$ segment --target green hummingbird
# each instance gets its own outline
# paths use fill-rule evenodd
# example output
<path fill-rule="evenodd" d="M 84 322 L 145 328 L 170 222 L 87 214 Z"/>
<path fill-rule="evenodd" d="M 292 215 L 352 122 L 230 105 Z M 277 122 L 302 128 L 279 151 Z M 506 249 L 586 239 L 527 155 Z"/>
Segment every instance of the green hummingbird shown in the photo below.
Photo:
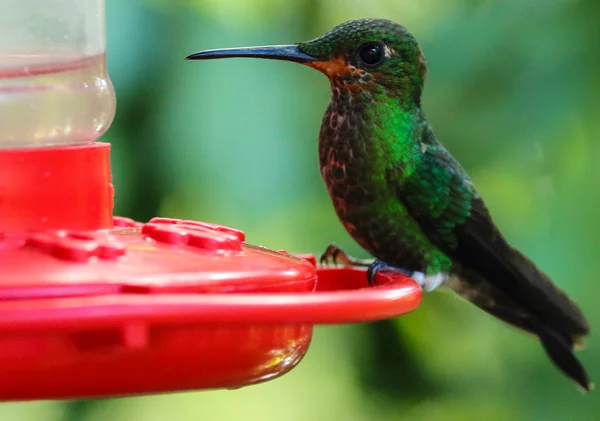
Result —
<path fill-rule="evenodd" d="M 495 224 L 483 200 L 463 168 L 437 139 L 425 116 L 422 106 L 422 95 L 428 67 L 421 48 L 414 36 L 403 26 L 389 20 L 377 19 L 362 19 L 345 22 L 318 38 L 298 44 L 210 50 L 192 54 L 186 59 L 199 60 L 238 57 L 251 57 L 292 61 L 317 69 L 330 79 L 332 96 L 322 122 L 318 142 L 320 170 L 338 217 L 355 241 L 376 259 L 369 261 L 353 259 L 332 244 L 321 258 L 322 262 L 329 259 L 351 265 L 368 266 L 367 279 L 372 284 L 375 274 L 382 270 L 401 272 L 413 278 L 428 292 L 442 285 L 504 322 L 538 337 L 550 359 L 568 376 L 588 392 L 592 386 L 585 370 L 574 354 L 574 349 L 581 348 L 590 328 L 580 309 L 530 260 L 508 243 Z"/>

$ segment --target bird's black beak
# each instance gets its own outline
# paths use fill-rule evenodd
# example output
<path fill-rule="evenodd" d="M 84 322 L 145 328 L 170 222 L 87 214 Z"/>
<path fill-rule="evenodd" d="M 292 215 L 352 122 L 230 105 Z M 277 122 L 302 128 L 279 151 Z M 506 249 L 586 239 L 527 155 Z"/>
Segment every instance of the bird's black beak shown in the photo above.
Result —
<path fill-rule="evenodd" d="M 187 56 L 185 60 L 202 60 L 226 58 L 239 57 L 245 57 L 269 59 L 282 60 L 300 63 L 309 63 L 317 60 L 316 58 L 301 52 L 295 44 L 290 45 L 263 46 L 255 47 L 233 48 L 201 51 Z"/>

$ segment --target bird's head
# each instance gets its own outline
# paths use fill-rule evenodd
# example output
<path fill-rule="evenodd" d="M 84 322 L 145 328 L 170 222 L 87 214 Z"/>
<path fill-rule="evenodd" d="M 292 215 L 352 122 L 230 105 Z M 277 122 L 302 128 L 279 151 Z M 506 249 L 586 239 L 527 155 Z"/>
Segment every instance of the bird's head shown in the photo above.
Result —
<path fill-rule="evenodd" d="M 362 19 L 345 22 L 318 38 L 297 44 L 224 49 L 203 51 L 188 56 L 187 60 L 198 60 L 237 57 L 252 57 L 283 60 L 300 63 L 319 70 L 327 76 L 335 88 L 346 89 L 352 92 L 367 92 L 377 90 L 389 96 L 395 96 L 414 101 L 419 106 L 427 68 L 421 48 L 413 36 L 402 26 L 389 20 L 377 19 Z"/>

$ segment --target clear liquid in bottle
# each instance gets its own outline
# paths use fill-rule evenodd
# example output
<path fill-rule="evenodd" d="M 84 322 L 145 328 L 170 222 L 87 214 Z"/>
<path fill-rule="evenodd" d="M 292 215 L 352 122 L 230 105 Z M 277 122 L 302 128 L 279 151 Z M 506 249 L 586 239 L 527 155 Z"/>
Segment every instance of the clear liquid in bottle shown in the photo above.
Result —
<path fill-rule="evenodd" d="M 116 105 L 115 92 L 107 71 L 105 54 L 75 58 L 28 54 L 20 55 L 0 56 L 0 148 L 16 148 L 67 145 L 91 143 L 97 139 L 108 129 L 114 117 Z"/>

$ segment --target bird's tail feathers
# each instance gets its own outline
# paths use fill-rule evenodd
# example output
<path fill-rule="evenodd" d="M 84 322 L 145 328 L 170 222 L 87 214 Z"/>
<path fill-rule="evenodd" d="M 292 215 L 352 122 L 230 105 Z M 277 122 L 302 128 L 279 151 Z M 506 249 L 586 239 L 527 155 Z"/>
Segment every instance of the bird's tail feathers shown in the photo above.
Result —
<path fill-rule="evenodd" d="M 487 283 L 481 282 L 480 276 L 472 272 L 463 272 L 463 280 L 467 276 L 470 282 L 459 284 L 455 291 L 465 299 L 496 318 L 520 330 L 535 336 L 540 340 L 546 353 L 553 363 L 579 386 L 584 392 L 589 392 L 593 387 L 585 370 L 574 354 L 574 350 L 584 346 L 583 335 L 564 332 L 557 327 L 551 325 L 529 311 L 518 305 L 504 294 L 496 289 L 490 287 Z M 474 285 L 486 288 L 479 291 Z"/>
<path fill-rule="evenodd" d="M 533 328 L 536 332 L 548 356 L 563 372 L 580 386 L 584 392 L 588 392 L 594 388 L 584 368 L 574 354 L 574 343 L 567 337 L 554 330 L 535 318 L 530 318 L 531 323 Z"/>

